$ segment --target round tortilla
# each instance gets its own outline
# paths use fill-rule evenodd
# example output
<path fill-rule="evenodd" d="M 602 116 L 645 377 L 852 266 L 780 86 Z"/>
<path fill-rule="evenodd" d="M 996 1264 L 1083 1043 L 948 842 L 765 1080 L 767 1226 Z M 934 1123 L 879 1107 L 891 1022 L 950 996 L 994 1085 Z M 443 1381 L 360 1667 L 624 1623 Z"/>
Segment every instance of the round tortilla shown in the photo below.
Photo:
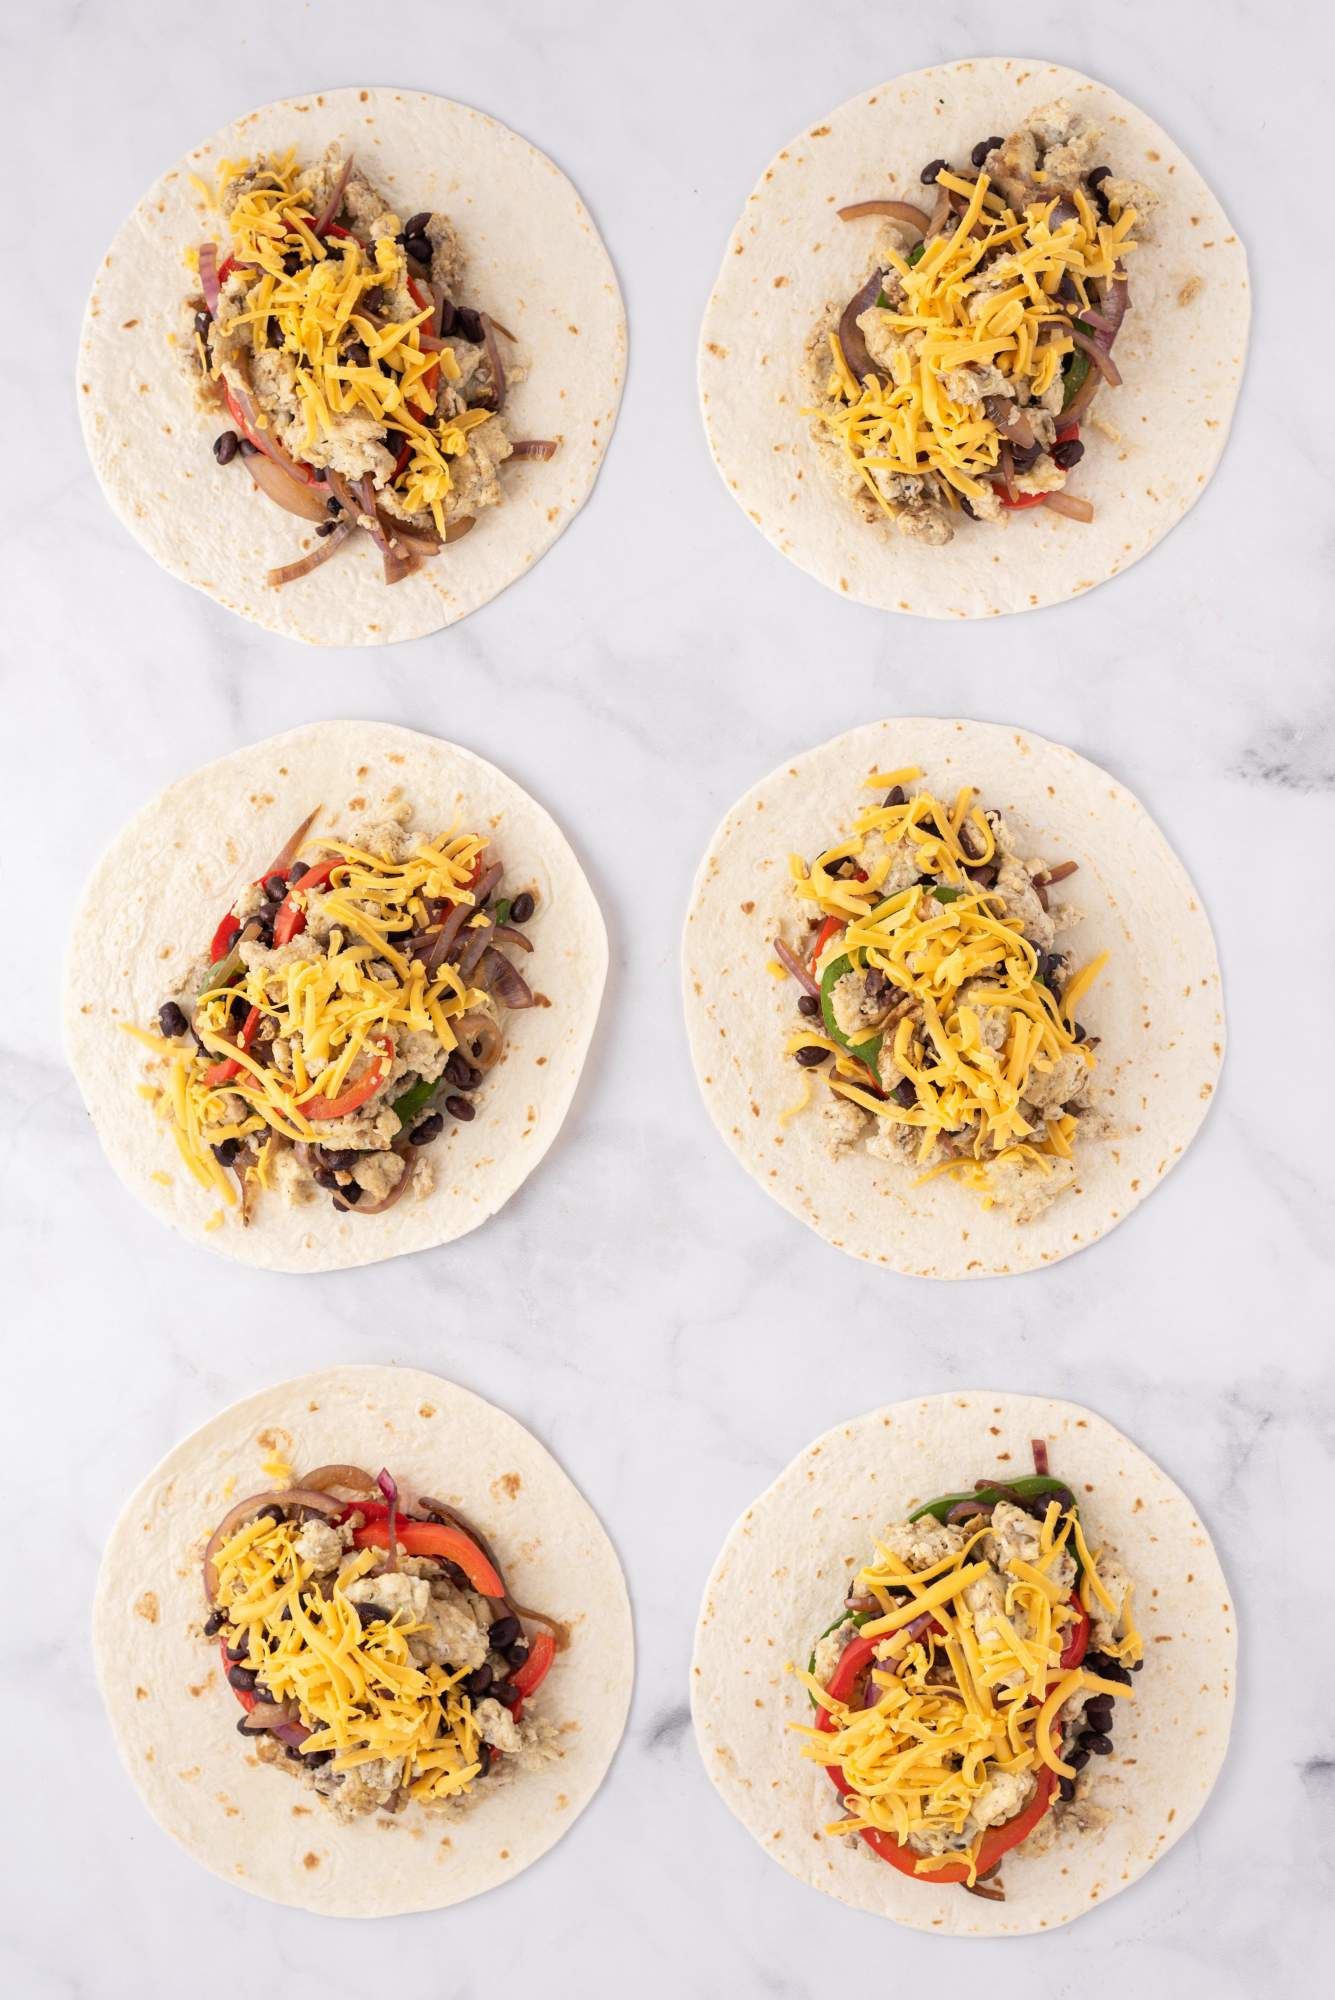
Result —
<path fill-rule="evenodd" d="M 138 814 L 109 847 L 90 879 L 74 924 L 65 978 L 66 1051 L 105 1151 L 129 1191 L 183 1234 L 219 1254 L 275 1270 L 310 1272 L 349 1267 L 452 1241 L 484 1222 L 515 1192 L 552 1144 L 569 1108 L 597 1019 L 608 964 L 602 915 L 573 851 L 549 815 L 510 778 L 460 746 L 381 722 L 311 724 L 239 751 L 176 783 Z M 342 1212 L 326 1198 L 290 1208 L 277 1191 L 262 1192 L 247 1228 L 229 1208 L 222 1227 L 208 1227 L 221 1202 L 186 1171 L 167 1127 L 135 1093 L 150 1053 L 121 1027 L 127 1022 L 150 1030 L 185 966 L 202 954 L 221 915 L 316 805 L 323 806 L 313 833 L 340 833 L 399 794 L 413 804 L 415 826 L 439 830 L 456 821 L 488 833 L 512 883 L 533 883 L 539 895 L 523 972 L 544 1004 L 505 1016 L 506 1052 L 479 1092 L 474 1122 L 452 1123 L 426 1153 L 437 1184 L 421 1198 L 411 1192 L 382 1217 Z"/>
<path fill-rule="evenodd" d="M 1004 1936 L 1054 1929 L 1137 1881 L 1195 1822 L 1217 1778 L 1228 1745 L 1236 1674 L 1235 1617 L 1216 1551 L 1185 1494 L 1141 1451 L 1104 1419 L 1076 1404 L 978 1389 L 889 1405 L 830 1431 L 803 1451 L 734 1526 L 705 1588 L 692 1669 L 692 1706 L 698 1745 L 709 1776 L 736 1817 L 789 1873 L 848 1904 L 937 1935 Z M 1145 1641 L 1146 1665 L 1134 1678 L 1134 1701 L 1117 1703 L 1113 1756 L 1098 1761 L 1094 1800 L 1110 1808 L 1110 1823 L 1099 1831 L 1064 1830 L 1046 1854 L 1016 1849 L 1003 1861 L 1004 1904 L 981 1900 L 954 1886 L 911 1880 L 874 1855 L 863 1840 L 822 1836 L 840 1810 L 824 1768 L 804 1758 L 786 1725 L 812 1720 L 806 1689 L 784 1669 L 791 1660 L 805 1667 L 814 1641 L 839 1611 L 852 1569 L 868 1559 L 878 1532 L 932 1496 L 987 1478 L 1005 1480 L 1031 1469 L 1030 1438 L 1049 1443 L 1053 1473 L 1073 1485 L 1098 1543 L 1115 1545 L 1135 1582 L 1135 1615 Z"/>
<path fill-rule="evenodd" d="M 633 1681 L 633 1624 L 620 1562 L 595 1513 L 546 1449 L 507 1413 L 441 1377 L 411 1369 L 344 1366 L 281 1384 L 222 1412 L 176 1447 L 135 1492 L 116 1524 L 103 1557 L 94 1610 L 95 1664 L 118 1749 L 143 1802 L 165 1831 L 212 1873 L 266 1900 L 327 1914 L 368 1918 L 454 1905 L 519 1874 L 558 1841 L 592 1799 L 621 1740 Z M 309 1787 L 258 1761 L 236 1732 L 239 1709 L 221 1675 L 216 1643 L 203 1638 L 202 1549 L 231 1504 L 274 1483 L 261 1465 L 276 1452 L 299 1473 L 325 1463 L 385 1464 L 409 1491 L 430 1493 L 463 1511 L 494 1544 L 516 1598 L 562 1620 L 571 1634 L 534 1703 L 561 1732 L 560 1756 L 535 1772 L 518 1771 L 461 1813 L 415 1806 L 342 1825 Z"/>
<path fill-rule="evenodd" d="M 1211 929 L 1193 883 L 1142 805 L 1106 772 L 1062 746 L 1011 728 L 969 721 L 907 718 L 862 726 L 788 762 L 747 793 L 717 829 L 696 878 L 683 941 L 683 995 L 696 1074 L 710 1114 L 731 1149 L 768 1193 L 838 1248 L 901 1273 L 945 1279 L 1003 1275 L 1047 1265 L 1082 1248 L 1117 1225 L 1179 1160 L 1205 1117 L 1221 1066 L 1225 1031 L 1219 968 Z M 1078 1142 L 1079 1180 L 1031 1222 L 1019 1224 L 944 1176 L 915 1187 L 912 1164 L 878 1160 L 860 1144 L 831 1159 L 816 1104 L 783 1124 L 779 1113 L 799 1100 L 801 1072 L 783 1049 L 798 1018 L 793 985 L 768 973 L 780 919 L 792 915 L 789 854 L 809 858 L 843 835 L 870 795 L 860 790 L 865 774 L 917 764 L 938 796 L 974 784 L 985 807 L 1000 810 L 1023 855 L 1078 862 L 1079 873 L 1058 892 L 1084 919 L 1059 941 L 1082 964 L 1107 948 L 1112 959 L 1079 1006 L 1082 1023 L 1102 1041 L 1090 1095 L 1115 1128 L 1114 1138 Z"/>
<path fill-rule="evenodd" d="M 921 70 L 853 99 L 794 138 L 765 169 L 729 242 L 702 327 L 698 381 L 706 430 L 717 467 L 738 504 L 779 550 L 830 588 L 874 607 L 932 617 L 987 617 L 1065 601 L 1124 570 L 1150 550 L 1200 497 L 1221 456 L 1240 385 L 1248 339 L 1250 304 L 1246 253 L 1216 197 L 1173 141 L 1137 107 L 1079 72 L 1027 58 L 987 58 Z M 1011 131 L 1029 113 L 1060 96 L 1106 130 L 1110 163 L 1160 193 L 1153 231 L 1129 264 L 1132 306 L 1115 348 L 1124 386 L 1101 394 L 1081 432 L 1086 451 L 1072 490 L 1094 504 L 1095 520 L 1083 525 L 1040 507 L 993 523 L 962 520 L 944 548 L 908 540 L 889 521 L 868 526 L 812 437 L 805 344 L 832 304 L 838 312 L 866 279 L 880 224 L 838 221 L 836 207 L 880 195 L 918 202 L 922 166 L 938 156 L 964 163 L 981 136 Z"/>
<path fill-rule="evenodd" d="M 161 177 L 119 230 L 100 268 L 86 311 L 78 361 L 79 407 L 88 451 L 107 498 L 126 527 L 167 571 L 270 630 L 317 645 L 370 645 L 421 637 L 469 615 L 525 572 L 563 532 L 588 497 L 614 426 L 626 368 L 625 316 L 611 259 L 575 189 L 550 159 L 502 124 L 470 107 L 421 92 L 350 88 L 269 104 L 222 128 Z M 409 213 L 434 206 L 451 217 L 462 241 L 469 296 L 517 336 L 513 352 L 530 371 L 506 399 L 509 435 L 560 439 L 555 458 L 506 466 L 504 501 L 484 511 L 472 532 L 397 585 L 386 587 L 380 556 L 367 535 L 355 535 L 323 568 L 282 588 L 267 584 L 266 573 L 316 547 L 312 529 L 259 494 L 239 463 L 219 471 L 210 450 L 221 421 L 203 408 L 176 341 L 182 301 L 193 287 L 182 253 L 217 234 L 219 223 L 190 177 L 212 184 L 220 160 L 297 148 L 300 159 L 315 160 L 334 139 L 352 148 L 371 181 Z"/>

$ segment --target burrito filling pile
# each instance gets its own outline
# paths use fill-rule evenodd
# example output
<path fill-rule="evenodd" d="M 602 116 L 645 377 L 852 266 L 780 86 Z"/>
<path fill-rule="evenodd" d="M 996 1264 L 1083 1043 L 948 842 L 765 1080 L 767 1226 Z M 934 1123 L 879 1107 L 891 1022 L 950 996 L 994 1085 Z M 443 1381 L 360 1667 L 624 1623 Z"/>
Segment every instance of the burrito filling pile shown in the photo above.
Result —
<path fill-rule="evenodd" d="M 1133 1698 L 1131 1674 L 1142 1665 L 1142 1642 L 1132 1619 L 1132 1583 L 1112 1550 L 1091 1551 L 1074 1495 L 1048 1472 L 1046 1443 L 1034 1441 L 1035 1474 L 1006 1485 L 980 1480 L 973 1491 L 941 1496 L 884 1530 L 872 1561 L 855 1575 L 842 1613 L 817 1641 L 803 1679 L 818 1713 L 815 1728 L 796 1724 L 803 1755 L 826 1767 L 847 1815 L 825 1829 L 830 1835 L 860 1835 L 874 1853 L 905 1874 L 1004 1901 L 998 1874 L 1003 1855 L 1027 1841 L 1036 1852 L 1069 1823 L 1082 1833 L 1106 1823 L 1106 1812 L 1090 1795 L 1091 1760 L 1111 1755 L 1116 1701 Z"/>
<path fill-rule="evenodd" d="M 917 786 L 920 769 L 873 773 L 865 782 L 885 795 L 855 817 L 852 834 L 812 860 L 789 858 L 796 910 L 775 939 L 771 973 L 795 982 L 798 1016 L 785 1048 L 805 1072 L 802 1097 L 780 1114 L 785 1122 L 809 1106 L 817 1072 L 825 1079 L 820 1106 L 832 1158 L 863 1142 L 873 1155 L 920 1169 L 913 1183 L 947 1174 L 977 1194 L 984 1207 L 1007 1206 L 1021 1223 L 1033 1219 L 1074 1181 L 1082 1126 L 1099 1127 L 1087 1095 L 1098 1045 L 1076 1018 L 1076 1008 L 1107 961 L 1106 952 L 1075 970 L 1057 938 L 1079 915 L 1048 896 L 1049 887 L 1075 873 L 1077 863 L 1021 859 L 999 813 L 981 808 L 971 786 L 945 804 Z"/>
<path fill-rule="evenodd" d="M 158 1011 L 157 1030 L 122 1024 L 153 1052 L 139 1090 L 169 1127 L 187 1172 L 222 1202 L 208 1226 L 222 1226 L 230 1209 L 246 1224 L 264 1189 L 300 1206 L 326 1192 L 336 1208 L 380 1215 L 409 1191 L 426 1195 L 434 1178 L 421 1150 L 477 1113 L 476 1092 L 504 1053 L 506 1013 L 535 1005 L 535 994 L 503 949 L 533 950 L 524 929 L 537 907 L 532 888 L 501 894 L 503 869 L 483 833 L 413 833 L 411 807 L 401 799 L 347 840 L 309 837 L 314 812 L 216 925 L 211 942 Z"/>
<path fill-rule="evenodd" d="M 532 1769 L 556 1755 L 554 1728 L 528 1712 L 565 1637 L 556 1621 L 514 1605 L 487 1541 L 457 1512 L 425 1497 L 407 1506 L 388 1470 L 374 1478 L 353 1465 L 322 1466 L 290 1486 L 254 1496 L 231 1509 L 209 1540 L 202 1565 L 209 1612 L 202 1632 L 220 1645 L 224 1676 L 244 1711 L 236 1726 L 262 1760 L 308 1783 L 341 1821 L 401 1810 L 411 1802 L 434 1808 L 467 1801 L 514 1770 Z"/>
<path fill-rule="evenodd" d="M 203 242 L 187 259 L 198 275 L 198 292 L 185 302 L 185 336 L 207 404 L 224 407 L 233 424 L 214 440 L 220 466 L 239 460 L 268 499 L 315 526 L 308 554 L 267 576 L 275 587 L 291 583 L 319 566 L 360 527 L 381 552 L 386 583 L 397 583 L 472 528 L 480 511 L 503 500 L 500 467 L 510 458 L 551 458 L 555 440 L 511 440 L 502 418 L 508 388 L 524 371 L 500 346 L 512 338 L 485 312 L 458 302 L 464 282 L 464 254 L 449 218 L 428 210 L 402 221 L 352 158 L 334 144 L 314 166 L 299 165 L 296 154 L 223 161 L 213 188 L 194 182 L 219 215 L 227 240 Z"/>
<path fill-rule="evenodd" d="M 808 414 L 870 521 L 890 516 L 901 533 L 930 544 L 948 543 L 961 516 L 992 520 L 1004 510 L 1044 505 L 1082 522 L 1093 520 L 1092 504 L 1063 490 L 1083 451 L 1079 426 L 1100 386 L 1122 381 L 1111 350 L 1129 306 L 1126 266 L 1157 197 L 1100 161 L 1101 132 L 1061 100 L 1037 110 L 1008 137 L 992 135 L 974 146 L 969 170 L 934 159 L 920 173 L 924 202 L 871 198 L 838 210 L 845 222 L 873 215 L 889 222 L 866 280 L 846 306 L 817 328 L 809 350 L 819 402 Z"/>

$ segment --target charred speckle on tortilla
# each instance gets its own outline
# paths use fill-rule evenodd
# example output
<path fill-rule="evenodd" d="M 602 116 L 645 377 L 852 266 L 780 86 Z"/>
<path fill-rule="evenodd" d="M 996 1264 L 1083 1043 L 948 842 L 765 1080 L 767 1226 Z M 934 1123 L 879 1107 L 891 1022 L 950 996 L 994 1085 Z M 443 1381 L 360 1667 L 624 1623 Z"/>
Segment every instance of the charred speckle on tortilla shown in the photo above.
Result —
<path fill-rule="evenodd" d="M 153 1053 L 141 1087 L 200 1188 L 223 1198 L 210 1226 L 222 1226 L 230 1210 L 245 1224 L 266 1190 L 298 1206 L 326 1193 L 336 1208 L 364 1218 L 383 1214 L 409 1192 L 424 1195 L 434 1179 L 425 1152 L 447 1129 L 486 1114 L 485 1078 L 504 1055 L 506 1013 L 535 1005 L 534 993 L 506 951 L 534 949 L 523 928 L 537 908 L 531 887 L 503 895 L 504 866 L 485 835 L 470 831 L 416 832 L 411 803 L 400 797 L 347 837 L 312 837 L 313 811 L 221 919 L 159 1010 L 156 1029 L 121 1024 Z M 180 940 L 186 955 L 206 934 L 213 913 L 200 913 L 200 940 Z"/>
<path fill-rule="evenodd" d="M 1106 163 L 1101 130 L 1062 99 L 1033 111 L 1008 137 L 992 134 L 975 145 L 967 166 L 930 161 L 907 197 L 855 200 L 838 211 L 849 225 L 874 216 L 889 225 L 874 253 L 870 274 L 847 304 L 814 331 L 810 355 L 817 392 L 815 436 L 872 521 L 888 516 L 901 534 L 933 546 L 948 543 L 959 524 L 1041 504 L 1085 523 L 1095 517 L 1091 502 L 1063 490 L 1084 452 L 1079 425 L 1101 385 L 1122 380 L 1110 351 L 1130 305 L 1126 264 L 1143 239 L 1156 195 Z"/>
<path fill-rule="evenodd" d="M 386 584 L 397 584 L 473 528 L 480 513 L 504 500 L 499 469 L 511 458 L 551 458 L 555 440 L 510 438 L 503 420 L 507 386 L 524 378 L 506 330 L 485 310 L 462 302 L 466 259 L 449 217 L 425 210 L 402 221 L 345 148 L 335 142 L 317 163 L 303 165 L 295 152 L 222 161 L 213 187 L 191 176 L 224 225 L 225 241 L 203 241 L 191 255 L 200 288 L 184 302 L 183 340 L 208 408 L 225 411 L 232 425 L 214 439 L 218 465 L 245 467 L 262 496 L 315 526 L 316 546 L 306 556 L 267 573 L 272 586 L 290 585 L 323 564 L 359 528 L 369 534 L 381 553 Z"/>
<path fill-rule="evenodd" d="M 1076 1151 L 1097 1121 L 1087 1096 L 1099 1046 L 1076 1019 L 1076 1007 L 1108 960 L 1105 952 L 1077 969 L 1059 941 L 1080 913 L 1049 897 L 1048 888 L 1074 874 L 1077 864 L 1020 857 L 1006 823 L 966 785 L 947 803 L 921 787 L 921 769 L 873 772 L 866 785 L 884 795 L 855 816 L 851 834 L 812 859 L 790 858 L 795 914 L 774 941 L 775 973 L 794 981 L 797 1014 L 785 1047 L 804 1073 L 801 1097 L 779 1114 L 784 1123 L 810 1105 L 817 1073 L 823 1080 L 819 1107 L 832 1160 L 861 1143 L 875 1156 L 918 1169 L 915 1183 L 945 1174 L 1023 1223 L 1038 1215 L 1076 1180 Z"/>
<path fill-rule="evenodd" d="M 244 1711 L 236 1726 L 262 1762 L 285 1768 L 308 1783 L 340 1821 L 400 1811 L 412 1802 L 429 1808 L 468 1804 L 484 1780 L 488 1791 L 509 1772 L 534 1769 L 558 1756 L 557 1729 L 528 1713 L 558 1651 L 560 1628 L 551 1619 L 513 1604 L 489 1542 L 461 1515 L 431 1498 L 408 1503 L 388 1469 L 374 1477 L 351 1464 L 319 1467 L 285 1488 L 252 1496 L 230 1510 L 209 1539 L 202 1564 L 209 1611 L 203 1635 L 218 1645 L 224 1679 Z"/>
<path fill-rule="evenodd" d="M 1025 1844 L 1034 1853 L 1069 1825 L 1082 1834 L 1106 1824 L 1107 1812 L 1092 1795 L 1095 1760 L 1112 1754 L 1115 1705 L 1133 1697 L 1132 1674 L 1143 1665 L 1143 1642 L 1133 1620 L 1131 1579 L 1112 1549 L 1091 1550 L 1072 1490 L 1050 1474 L 1046 1443 L 1033 1441 L 1035 1473 L 1005 1484 L 981 1478 L 972 1491 L 940 1495 L 882 1531 L 873 1558 L 854 1577 L 838 1617 L 815 1641 L 803 1679 L 817 1713 L 815 1728 L 795 1725 L 804 1755 L 826 1767 L 845 1811 L 828 1833 L 859 1835 L 877 1856 L 905 1875 L 936 1884 L 957 1884 L 989 1901 L 1005 1901 L 1000 1872 L 1004 1856 Z"/>

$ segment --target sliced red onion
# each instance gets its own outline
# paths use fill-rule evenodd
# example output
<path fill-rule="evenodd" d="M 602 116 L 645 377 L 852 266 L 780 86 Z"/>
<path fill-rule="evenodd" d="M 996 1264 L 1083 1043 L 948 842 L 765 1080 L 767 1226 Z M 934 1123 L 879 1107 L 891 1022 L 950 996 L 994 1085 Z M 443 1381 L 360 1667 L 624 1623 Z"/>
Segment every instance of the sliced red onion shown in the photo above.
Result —
<path fill-rule="evenodd" d="M 1010 397 L 991 395 L 984 398 L 984 409 L 990 421 L 1013 444 L 1023 449 L 1032 449 L 1037 441 L 1027 415 Z"/>
<path fill-rule="evenodd" d="M 397 1547 L 396 1534 L 399 1494 L 397 1484 L 386 1468 L 382 1468 L 377 1476 L 377 1484 L 388 1503 L 387 1540 L 387 1556 L 386 1567 L 392 1571 L 397 1568 Z M 407 1177 L 407 1168 L 402 1178 Z"/>
<path fill-rule="evenodd" d="M 267 1491 L 250 1497 L 229 1510 L 210 1538 L 203 1555 L 203 1569 L 206 1594 L 211 1605 L 217 1601 L 218 1581 L 213 1559 L 218 1549 L 245 1523 L 271 1504 L 284 1508 L 303 1508 L 330 1518 L 341 1512 L 342 1504 L 322 1492 L 307 1487 L 295 1487 L 282 1491 Z"/>
<path fill-rule="evenodd" d="M 1091 334 L 1083 332 L 1077 324 L 1070 328 L 1070 336 L 1074 344 L 1088 355 L 1091 362 L 1111 387 L 1119 386 L 1123 379 L 1107 349 L 1107 340 L 1101 341 Z M 1069 413 L 1065 413 L 1068 422 Z"/>
<path fill-rule="evenodd" d="M 463 514 L 448 524 L 442 538 L 445 544 L 453 543 L 468 534 L 476 524 L 475 517 Z"/>
<path fill-rule="evenodd" d="M 497 925 L 493 933 L 493 942 L 504 942 L 518 947 L 530 954 L 534 948 L 532 942 L 523 931 L 508 925 Z"/>
<path fill-rule="evenodd" d="M 1044 1477 L 1049 1476 L 1050 1470 L 1048 1448 L 1046 1440 L 1037 1438 L 1031 1440 L 1031 1449 L 1035 1474 Z"/>
<path fill-rule="evenodd" d="M 272 1728 L 271 1733 L 286 1745 L 293 1748 L 299 1748 L 313 1732 L 308 1728 L 298 1722 L 280 1724 Z"/>
<path fill-rule="evenodd" d="M 313 227 L 313 234 L 321 236 L 337 218 L 353 168 L 355 156 L 350 152 L 345 161 L 338 179 Z"/>
<path fill-rule="evenodd" d="M 841 220 L 848 221 L 871 215 L 887 217 L 915 229 L 922 237 L 927 234 L 931 220 L 926 212 L 911 204 L 896 200 L 871 199 L 842 207 L 836 211 Z"/>
<path fill-rule="evenodd" d="M 470 978 L 490 940 L 494 926 L 489 922 L 468 930 L 458 961 L 458 969 L 462 978 Z"/>
<path fill-rule="evenodd" d="M 478 968 L 479 984 L 511 1012 L 535 1006 L 535 997 L 522 975 L 490 942 L 484 950 Z"/>
<path fill-rule="evenodd" d="M 229 381 L 227 385 L 227 393 L 235 404 L 259 449 L 287 472 L 296 482 L 308 484 L 297 462 L 272 436 L 259 422 L 258 412 L 251 393 Z"/>
<path fill-rule="evenodd" d="M 1009 501 L 1015 502 L 1019 496 L 1015 482 L 1013 456 L 1008 442 L 1004 442 L 1000 445 L 998 463 L 1004 490 Z"/>
<path fill-rule="evenodd" d="M 403 1197 L 412 1178 L 413 1166 L 412 1154 L 400 1155 L 406 1159 L 405 1170 L 391 1190 L 376 1203 L 347 1203 L 336 1190 L 333 1197 L 334 1205 L 343 1211 L 361 1216 L 379 1215 L 388 1211 Z"/>
<path fill-rule="evenodd" d="M 1090 502 L 1079 497 L 1059 491 L 1046 493 L 1042 497 L 1042 504 L 1054 511 L 1083 523 L 1090 523 L 1094 518 L 1094 509 Z"/>
<path fill-rule="evenodd" d="M 318 1468 L 303 1477 L 302 1484 L 306 1489 L 324 1490 L 340 1487 L 351 1493 L 371 1497 L 376 1487 L 375 1479 L 360 1467 L 345 1463 L 333 1463 Z"/>
<path fill-rule="evenodd" d="M 409 956 L 421 960 L 429 977 L 446 961 L 449 949 L 465 919 L 473 913 L 469 905 L 457 904 L 448 912 L 439 928 L 425 933 L 410 946 Z"/>
<path fill-rule="evenodd" d="M 1117 330 L 1115 323 L 1090 307 L 1083 307 L 1079 315 L 1081 323 L 1097 333 L 1112 337 Z"/>
<path fill-rule="evenodd" d="M 978 1501 L 964 1501 L 958 1503 L 948 1511 L 946 1518 L 949 1523 L 957 1524 L 965 1520 L 981 1516 L 990 1516 L 991 1508 Z"/>
<path fill-rule="evenodd" d="M 272 458 L 257 452 L 243 460 L 255 485 L 276 504 L 290 513 L 311 522 L 325 522 L 329 520 L 325 498 L 319 487 L 294 477 Z"/>
<path fill-rule="evenodd" d="M 456 1019 L 452 1024 L 461 1049 L 465 1050 L 471 1063 L 484 1074 L 490 1071 L 498 1061 L 504 1045 L 504 1034 L 498 1023 L 489 1016 L 481 1013 L 470 1013 Z"/>
<path fill-rule="evenodd" d="M 776 937 L 773 941 L 773 948 L 779 961 L 809 996 L 820 999 L 821 987 L 811 973 L 783 939 Z"/>
<path fill-rule="evenodd" d="M 551 460 L 559 448 L 558 441 L 542 439 L 524 439 L 512 443 L 511 457 L 517 459 Z"/>
<path fill-rule="evenodd" d="M 328 536 L 321 539 L 310 553 L 296 562 L 269 570 L 266 579 L 271 586 L 280 588 L 305 576 L 323 564 L 337 550 L 353 531 L 355 522 L 339 522 Z"/>
<path fill-rule="evenodd" d="M 859 385 L 868 374 L 876 375 L 877 371 L 866 346 L 864 337 L 857 323 L 859 316 L 874 305 L 882 290 L 884 274 L 877 270 L 845 306 L 836 331 L 846 364 Z"/>
<path fill-rule="evenodd" d="M 198 266 L 201 285 L 206 305 L 211 315 L 216 317 L 220 296 L 220 289 L 217 271 L 217 246 L 211 241 L 200 245 L 198 253 Z"/>

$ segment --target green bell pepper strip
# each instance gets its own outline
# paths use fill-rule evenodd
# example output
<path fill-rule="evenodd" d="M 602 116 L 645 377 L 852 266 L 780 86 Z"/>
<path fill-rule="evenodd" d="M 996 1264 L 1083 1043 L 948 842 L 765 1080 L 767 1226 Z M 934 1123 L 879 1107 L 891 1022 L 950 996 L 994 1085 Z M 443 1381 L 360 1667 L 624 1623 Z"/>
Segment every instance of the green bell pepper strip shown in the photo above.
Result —
<path fill-rule="evenodd" d="M 910 1522 L 929 1516 L 944 1524 L 951 1509 L 966 1502 L 976 1502 L 985 1507 L 992 1506 L 1007 1498 L 1009 1493 L 1017 1493 L 1025 1500 L 1047 1494 L 1070 1493 L 1070 1488 L 1065 1482 L 1045 1475 L 1026 1475 L 998 1486 L 989 1486 L 978 1490 L 948 1494 L 925 1503 L 909 1516 Z"/>
<path fill-rule="evenodd" d="M 1063 368 L 1064 387 L 1062 409 L 1068 408 L 1083 385 L 1088 375 L 1091 364 L 1089 356 L 1079 349 L 1073 349 L 1072 353 L 1066 358 L 1069 365 Z"/>
<path fill-rule="evenodd" d="M 840 1029 L 834 1017 L 832 994 L 834 985 L 848 972 L 855 970 L 850 954 L 844 953 L 829 961 L 820 975 L 820 1004 L 825 1027 L 829 1036 L 842 1047 L 874 1070 L 883 1038 L 883 1032 L 879 1031 L 863 1041 L 854 1044 Z"/>
<path fill-rule="evenodd" d="M 441 1088 L 441 1078 L 430 1081 L 421 1077 L 398 1098 L 393 1101 L 392 1108 L 398 1117 L 401 1129 L 406 1129 L 416 1122 Z"/>

